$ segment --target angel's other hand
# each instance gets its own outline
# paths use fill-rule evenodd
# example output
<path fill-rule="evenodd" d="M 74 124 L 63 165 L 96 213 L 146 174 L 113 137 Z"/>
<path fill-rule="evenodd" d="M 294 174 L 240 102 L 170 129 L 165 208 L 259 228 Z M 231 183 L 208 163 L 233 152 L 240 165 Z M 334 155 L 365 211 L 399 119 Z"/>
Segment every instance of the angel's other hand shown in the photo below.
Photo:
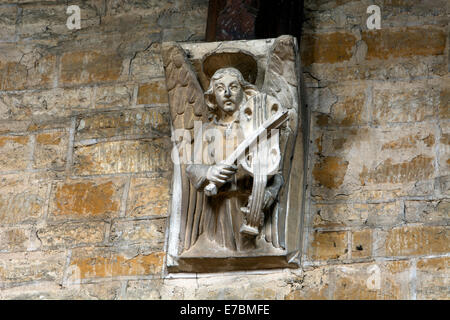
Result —
<path fill-rule="evenodd" d="M 237 169 L 237 167 L 233 165 L 221 164 L 217 164 L 210 167 L 207 173 L 207 179 L 212 182 L 223 184 L 232 177 L 235 173 Z"/>

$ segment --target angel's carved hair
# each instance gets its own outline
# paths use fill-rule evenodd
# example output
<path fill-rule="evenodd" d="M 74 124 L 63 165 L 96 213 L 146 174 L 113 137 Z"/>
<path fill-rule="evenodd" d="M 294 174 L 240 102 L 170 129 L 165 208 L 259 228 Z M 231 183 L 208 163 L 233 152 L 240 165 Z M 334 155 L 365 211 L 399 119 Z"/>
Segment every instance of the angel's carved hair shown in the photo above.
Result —
<path fill-rule="evenodd" d="M 211 78 L 210 83 L 208 90 L 204 93 L 205 101 L 207 106 L 210 111 L 215 111 L 217 108 L 217 104 L 214 92 L 214 81 L 221 79 L 225 74 L 230 74 L 236 77 L 243 90 L 245 95 L 247 98 L 254 95 L 258 93 L 256 86 L 253 85 L 245 80 L 242 75 L 240 71 L 235 68 L 231 67 L 223 68 L 217 70 Z"/>

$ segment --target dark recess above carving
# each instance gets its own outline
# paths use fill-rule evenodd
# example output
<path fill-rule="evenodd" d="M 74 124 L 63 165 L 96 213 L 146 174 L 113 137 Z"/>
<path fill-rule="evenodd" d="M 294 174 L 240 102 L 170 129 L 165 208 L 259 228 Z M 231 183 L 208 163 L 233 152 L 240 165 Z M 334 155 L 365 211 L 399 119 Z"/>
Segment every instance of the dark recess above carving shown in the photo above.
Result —
<path fill-rule="evenodd" d="M 208 17 L 206 35 L 206 41 L 219 41 L 260 39 L 269 38 L 274 38 L 281 35 L 288 34 L 300 39 L 303 16 L 303 0 L 209 0 Z"/>

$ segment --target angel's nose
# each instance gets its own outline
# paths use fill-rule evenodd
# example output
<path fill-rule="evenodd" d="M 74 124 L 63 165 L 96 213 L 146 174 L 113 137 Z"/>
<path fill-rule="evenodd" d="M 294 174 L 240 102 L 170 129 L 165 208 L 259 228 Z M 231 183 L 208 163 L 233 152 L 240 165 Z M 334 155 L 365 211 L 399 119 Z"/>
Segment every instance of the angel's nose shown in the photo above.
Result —
<path fill-rule="evenodd" d="M 225 95 L 227 97 L 229 97 L 231 94 L 230 88 L 225 88 L 224 96 Z"/>

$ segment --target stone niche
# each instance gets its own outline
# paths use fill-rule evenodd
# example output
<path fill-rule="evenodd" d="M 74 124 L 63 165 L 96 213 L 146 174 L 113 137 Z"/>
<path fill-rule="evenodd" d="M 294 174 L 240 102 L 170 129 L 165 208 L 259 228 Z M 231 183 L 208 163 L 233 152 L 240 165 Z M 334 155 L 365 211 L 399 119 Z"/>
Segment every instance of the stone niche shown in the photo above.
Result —
<path fill-rule="evenodd" d="M 300 100 L 300 63 L 296 38 L 289 36 L 282 36 L 275 39 L 203 43 L 163 43 L 162 50 L 172 125 L 172 160 L 174 164 L 167 258 L 168 272 L 214 272 L 278 268 L 299 266 L 301 245 L 304 195 L 304 155 Z"/>

